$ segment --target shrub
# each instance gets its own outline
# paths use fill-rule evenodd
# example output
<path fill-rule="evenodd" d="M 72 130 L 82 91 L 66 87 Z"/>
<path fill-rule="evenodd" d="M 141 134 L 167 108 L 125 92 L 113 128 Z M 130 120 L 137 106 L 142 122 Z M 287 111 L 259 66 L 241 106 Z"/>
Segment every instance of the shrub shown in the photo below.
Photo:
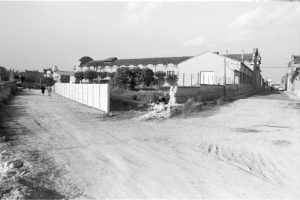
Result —
<path fill-rule="evenodd" d="M 69 83 L 70 81 L 70 76 L 65 75 L 61 75 L 60 80 L 61 83 Z"/>
<path fill-rule="evenodd" d="M 43 83 L 47 85 L 45 86 L 53 86 L 55 82 L 53 78 L 54 77 L 44 77 L 43 79 Z"/>
<path fill-rule="evenodd" d="M 108 76 L 108 72 L 99 72 L 97 73 L 98 77 L 100 77 L 102 79 L 107 77 Z"/>
<path fill-rule="evenodd" d="M 171 86 L 173 86 L 177 85 L 178 78 L 177 75 L 173 74 L 168 74 L 166 78 L 166 82 Z"/>
<path fill-rule="evenodd" d="M 165 79 L 166 75 L 167 74 L 163 71 L 158 71 L 154 73 L 155 77 L 158 79 Z"/>
<path fill-rule="evenodd" d="M 77 83 L 82 80 L 84 76 L 83 77 L 83 72 L 75 72 L 74 77 L 75 75 L 76 80 L 76 84 Z"/>
<path fill-rule="evenodd" d="M 127 88 L 127 84 L 129 83 L 130 73 L 130 71 L 128 67 L 117 68 L 115 79 L 116 85 L 122 88 Z"/>
<path fill-rule="evenodd" d="M 91 82 L 92 82 L 93 79 L 97 78 L 97 72 L 92 70 L 87 70 L 83 72 L 83 78 L 90 80 L 88 81 Z"/>
<path fill-rule="evenodd" d="M 142 80 L 144 84 L 148 87 L 149 87 L 152 82 L 153 84 L 154 78 L 154 73 L 151 69 L 147 68 L 143 68 L 145 69 L 142 69 L 142 79 L 144 80 Z"/>

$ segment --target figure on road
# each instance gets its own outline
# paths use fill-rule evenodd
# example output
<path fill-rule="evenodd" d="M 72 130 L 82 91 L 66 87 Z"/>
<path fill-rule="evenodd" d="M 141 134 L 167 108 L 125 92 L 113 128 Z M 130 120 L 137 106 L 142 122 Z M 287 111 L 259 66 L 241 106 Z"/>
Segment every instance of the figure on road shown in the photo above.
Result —
<path fill-rule="evenodd" d="M 51 96 L 52 89 L 51 86 L 47 86 L 47 91 L 49 96 Z"/>
<path fill-rule="evenodd" d="M 45 89 L 45 85 L 42 85 L 41 88 L 42 95 L 44 95 L 45 91 L 46 87 Z"/>

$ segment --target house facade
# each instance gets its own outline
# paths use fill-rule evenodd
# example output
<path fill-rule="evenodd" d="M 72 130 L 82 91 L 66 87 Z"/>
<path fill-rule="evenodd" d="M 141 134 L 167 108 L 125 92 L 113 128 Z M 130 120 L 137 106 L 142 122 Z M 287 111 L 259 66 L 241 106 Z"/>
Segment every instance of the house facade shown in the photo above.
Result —
<path fill-rule="evenodd" d="M 287 78 L 287 90 L 290 91 L 294 91 L 296 89 L 300 89 L 300 88 L 296 88 L 296 85 L 298 85 L 300 81 L 299 75 L 300 69 L 300 55 L 292 55 L 291 60 L 289 63 L 288 67 Z"/>

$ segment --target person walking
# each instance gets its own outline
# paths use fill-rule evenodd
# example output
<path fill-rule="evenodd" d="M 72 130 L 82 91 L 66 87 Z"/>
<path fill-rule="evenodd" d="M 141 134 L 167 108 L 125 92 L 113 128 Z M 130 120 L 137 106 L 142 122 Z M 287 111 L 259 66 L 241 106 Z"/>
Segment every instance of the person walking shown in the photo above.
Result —
<path fill-rule="evenodd" d="M 45 91 L 46 87 L 45 89 L 45 85 L 42 85 L 41 88 L 42 95 L 44 95 Z"/>
<path fill-rule="evenodd" d="M 51 86 L 48 86 L 47 89 L 48 95 L 51 96 L 52 89 Z"/>

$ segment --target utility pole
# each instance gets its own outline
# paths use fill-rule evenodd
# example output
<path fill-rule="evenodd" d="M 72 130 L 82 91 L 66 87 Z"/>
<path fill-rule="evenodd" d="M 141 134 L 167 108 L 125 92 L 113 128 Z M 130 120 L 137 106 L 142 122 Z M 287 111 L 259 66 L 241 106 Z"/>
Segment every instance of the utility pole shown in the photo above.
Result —
<path fill-rule="evenodd" d="M 228 50 L 226 50 L 226 54 L 224 58 L 224 97 L 226 97 L 226 67 L 227 69 L 226 65 L 227 63 L 226 62 L 226 58 L 228 54 Z"/>

